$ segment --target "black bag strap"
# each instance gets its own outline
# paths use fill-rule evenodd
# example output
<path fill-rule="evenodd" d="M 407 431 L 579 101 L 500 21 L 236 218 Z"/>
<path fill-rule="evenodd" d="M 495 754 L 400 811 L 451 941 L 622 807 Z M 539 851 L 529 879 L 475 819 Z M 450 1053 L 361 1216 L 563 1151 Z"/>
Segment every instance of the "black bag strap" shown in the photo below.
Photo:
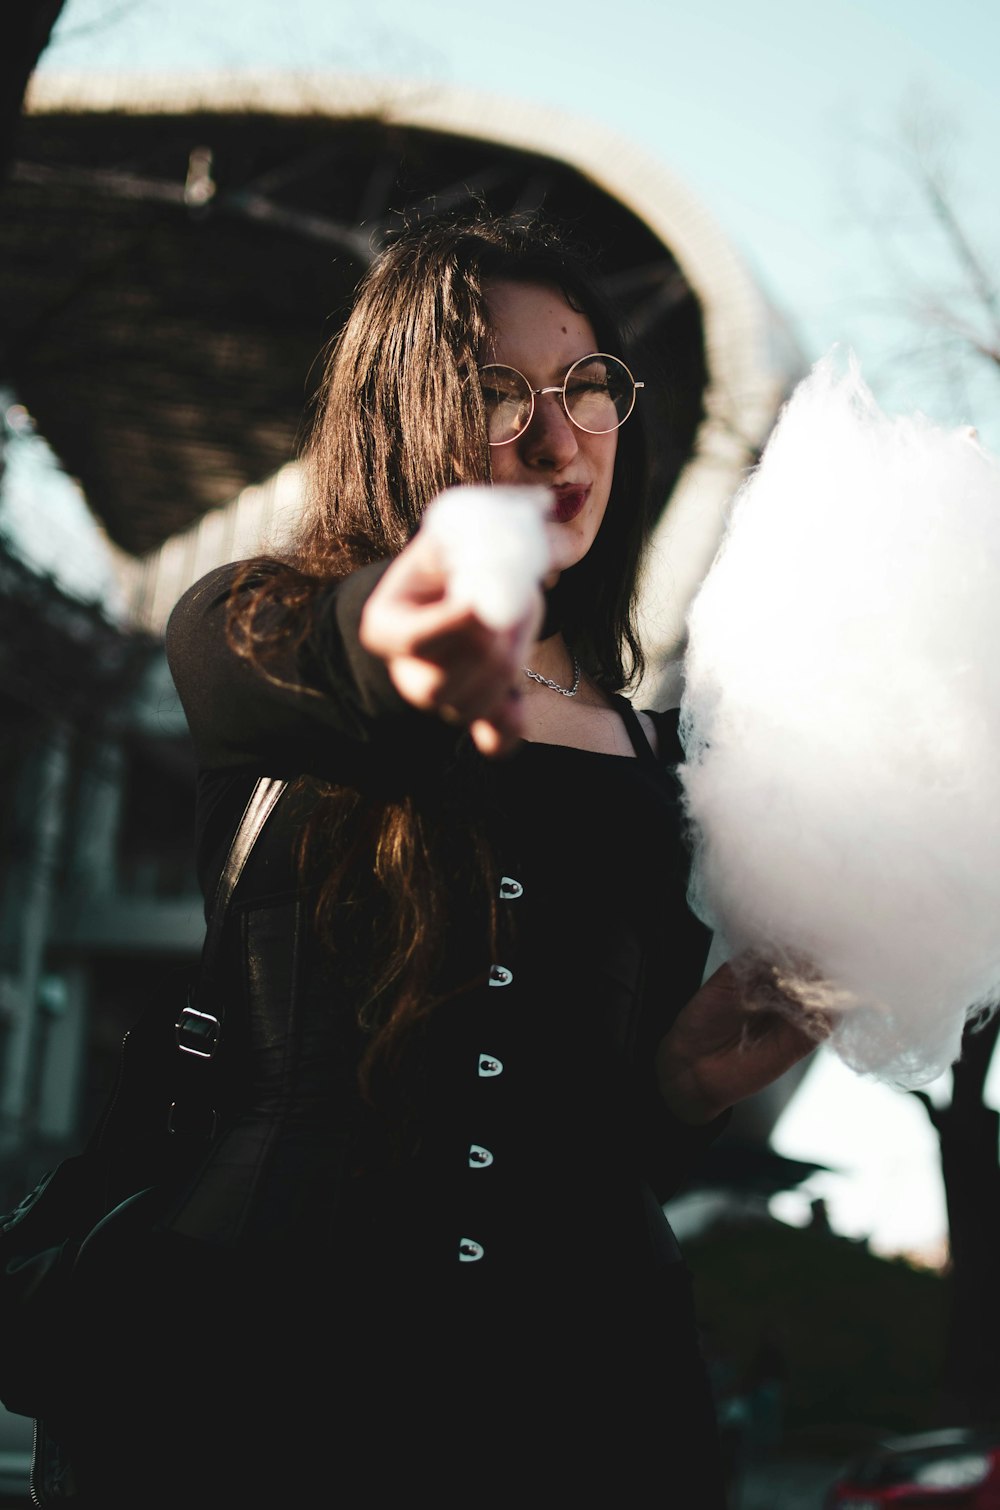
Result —
<path fill-rule="evenodd" d="M 225 1011 L 224 992 L 214 992 L 210 1011 L 206 1009 L 205 987 L 212 981 L 214 965 L 231 899 L 250 852 L 286 785 L 284 780 L 262 777 L 256 783 L 247 802 L 219 877 L 209 910 L 197 981 L 191 990 L 176 1023 L 176 1042 L 181 1054 L 210 1060 L 219 1048 Z"/>
<path fill-rule="evenodd" d="M 647 766 L 656 767 L 658 761 L 636 711 L 628 700 L 620 696 L 615 696 L 614 701 L 621 715 L 637 758 Z"/>

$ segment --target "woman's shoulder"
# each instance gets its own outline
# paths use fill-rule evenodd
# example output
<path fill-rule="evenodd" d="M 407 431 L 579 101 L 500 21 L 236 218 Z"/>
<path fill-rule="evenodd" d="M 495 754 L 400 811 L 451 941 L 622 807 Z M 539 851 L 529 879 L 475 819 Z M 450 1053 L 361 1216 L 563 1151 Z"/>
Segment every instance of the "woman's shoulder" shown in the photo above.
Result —
<path fill-rule="evenodd" d="M 254 559 L 221 565 L 201 578 L 179 598 L 167 627 L 167 660 L 202 767 L 216 769 L 244 767 L 265 775 L 292 777 L 306 774 L 343 785 L 399 790 L 417 768 L 421 773 L 452 754 L 456 732 L 406 705 L 390 680 L 385 663 L 362 647 L 357 629 L 365 603 L 387 562 L 363 566 L 341 578 L 319 579 L 306 574 L 283 576 L 283 563 Z"/>
<path fill-rule="evenodd" d="M 206 573 L 187 588 L 176 601 L 167 621 L 166 636 L 168 650 L 190 624 L 203 622 L 212 612 L 225 606 L 238 589 L 250 589 L 261 584 L 265 577 L 277 569 L 277 563 L 264 560 L 250 559 L 233 561 L 221 564 Z"/>
<path fill-rule="evenodd" d="M 176 601 L 168 617 L 165 632 L 165 645 L 168 662 L 173 667 L 178 660 L 184 657 L 194 636 L 202 644 L 202 634 L 206 625 L 230 600 L 236 583 L 248 573 L 252 563 L 241 561 L 222 564 L 208 572 L 186 589 Z"/>

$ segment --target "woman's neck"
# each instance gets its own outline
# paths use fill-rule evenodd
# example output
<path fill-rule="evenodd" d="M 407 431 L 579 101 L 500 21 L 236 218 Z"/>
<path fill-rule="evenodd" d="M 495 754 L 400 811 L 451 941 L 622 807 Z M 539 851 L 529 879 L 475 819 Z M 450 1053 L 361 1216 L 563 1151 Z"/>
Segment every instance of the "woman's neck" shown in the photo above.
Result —
<path fill-rule="evenodd" d="M 523 664 L 534 676 L 525 675 L 523 688 L 525 737 L 529 742 L 570 746 L 585 750 L 633 758 L 635 751 L 619 710 L 612 699 L 581 672 L 575 693 L 578 667 L 572 651 L 560 632 L 534 643 Z M 655 747 L 655 726 L 645 715 L 640 715 L 648 737 Z"/>
<path fill-rule="evenodd" d="M 560 631 L 544 640 L 536 641 L 529 651 L 525 660 L 526 678 L 530 683 L 535 679 L 527 676 L 527 671 L 534 672 L 536 677 L 542 677 L 569 691 L 577 681 L 578 665 Z M 542 690 L 553 690 L 535 681 L 534 685 Z"/>

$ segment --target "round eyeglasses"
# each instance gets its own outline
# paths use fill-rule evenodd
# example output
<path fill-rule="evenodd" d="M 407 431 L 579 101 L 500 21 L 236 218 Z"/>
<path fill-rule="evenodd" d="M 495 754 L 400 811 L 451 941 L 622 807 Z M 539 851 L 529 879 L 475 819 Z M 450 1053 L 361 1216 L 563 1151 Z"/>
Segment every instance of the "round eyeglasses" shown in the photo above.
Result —
<path fill-rule="evenodd" d="M 506 445 L 517 439 L 530 426 L 537 396 L 559 393 L 568 418 L 578 428 L 590 434 L 605 434 L 615 430 L 631 415 L 637 392 L 644 384 L 635 380 L 627 367 L 620 359 L 604 353 L 593 353 L 581 358 L 571 366 L 561 384 L 534 388 L 519 370 L 503 364 L 487 364 L 478 370 L 487 419 L 488 441 L 491 446 Z"/>

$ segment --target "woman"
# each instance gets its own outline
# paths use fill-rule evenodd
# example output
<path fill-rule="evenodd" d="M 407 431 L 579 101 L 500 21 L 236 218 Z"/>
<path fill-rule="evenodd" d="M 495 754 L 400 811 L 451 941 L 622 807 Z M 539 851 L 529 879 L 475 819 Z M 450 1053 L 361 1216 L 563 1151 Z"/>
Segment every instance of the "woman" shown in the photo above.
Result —
<path fill-rule="evenodd" d="M 307 530 L 290 558 L 222 569 L 195 586 L 173 612 L 167 650 L 199 759 L 198 862 L 208 896 L 252 785 L 261 774 L 289 781 L 240 881 L 229 947 L 229 1016 L 246 1058 L 248 1093 L 194 1197 L 194 1210 L 226 1208 L 234 1187 L 249 1192 L 209 1305 L 171 1306 L 161 1345 L 187 1359 L 197 1408 L 160 1458 L 167 1500 L 202 1492 L 206 1504 L 330 1502 L 383 1505 L 406 1493 L 432 1502 L 721 1506 L 722 1492 L 713 1421 L 683 1263 L 660 1206 L 719 1128 L 727 1106 L 769 1082 L 813 1046 L 780 1019 L 761 1020 L 751 1040 L 726 971 L 701 988 L 708 939 L 686 907 L 676 716 L 634 712 L 620 693 L 643 666 L 633 613 L 648 519 L 641 418 L 618 334 L 572 254 L 550 231 L 488 218 L 430 222 L 402 234 L 372 267 L 329 358 L 306 462 L 310 486 Z M 551 488 L 545 594 L 513 629 L 491 630 L 451 596 L 449 574 L 421 513 L 443 488 L 483 480 Z"/>

